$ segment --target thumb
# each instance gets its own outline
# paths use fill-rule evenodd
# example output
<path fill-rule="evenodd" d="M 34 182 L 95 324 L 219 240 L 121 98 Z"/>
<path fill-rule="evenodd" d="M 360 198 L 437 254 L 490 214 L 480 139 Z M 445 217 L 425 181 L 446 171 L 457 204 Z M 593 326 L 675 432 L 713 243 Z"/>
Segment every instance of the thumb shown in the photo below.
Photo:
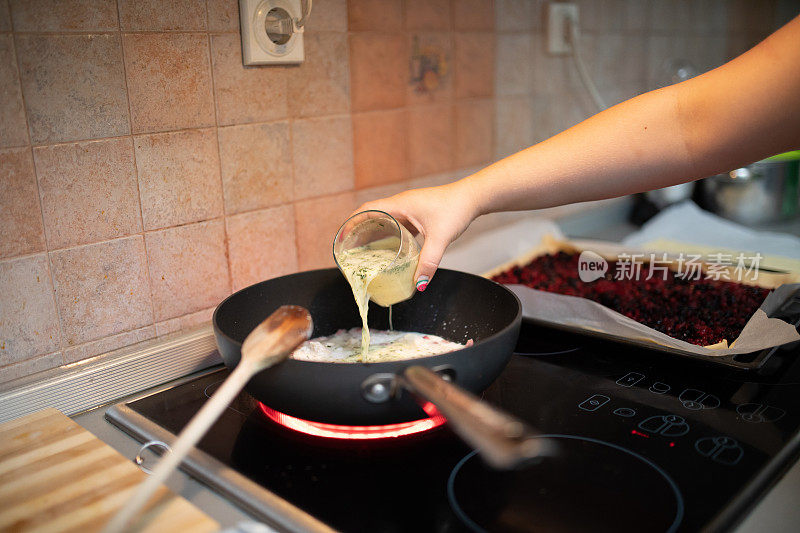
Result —
<path fill-rule="evenodd" d="M 426 239 L 423 247 L 421 251 L 419 261 L 415 275 L 415 283 L 418 291 L 424 291 L 429 283 L 438 267 L 448 243 L 447 240 L 431 237 Z"/>

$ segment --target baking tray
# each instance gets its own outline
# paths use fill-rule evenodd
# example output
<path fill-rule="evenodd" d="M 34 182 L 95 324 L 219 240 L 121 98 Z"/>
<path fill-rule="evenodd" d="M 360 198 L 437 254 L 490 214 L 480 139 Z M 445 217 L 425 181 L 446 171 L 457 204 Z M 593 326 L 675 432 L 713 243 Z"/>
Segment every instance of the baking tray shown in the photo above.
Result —
<path fill-rule="evenodd" d="M 784 347 L 778 346 L 751 353 L 711 356 L 690 352 L 673 347 L 658 344 L 651 341 L 612 334 L 583 327 L 563 324 L 526 316 L 525 320 L 536 325 L 646 349 L 651 351 L 670 354 L 723 366 L 744 370 L 752 370 L 761 368 L 771 356 Z M 485 277 L 490 278 L 511 268 L 525 265 L 541 255 L 552 254 L 562 251 L 568 253 L 579 253 L 588 247 L 567 241 L 561 241 L 550 236 L 545 236 L 540 245 L 526 253 L 515 258 L 484 273 Z M 742 283 L 773 289 L 783 284 L 798 282 L 798 275 L 787 272 L 777 272 L 768 269 L 759 271 L 759 279 L 743 279 Z M 789 295 L 776 311 L 768 315 L 771 318 L 778 318 L 798 328 L 800 324 L 800 288 Z M 642 253 L 641 250 L 626 249 L 614 243 L 592 243 L 592 250 L 608 260 L 613 260 L 618 252 Z"/>

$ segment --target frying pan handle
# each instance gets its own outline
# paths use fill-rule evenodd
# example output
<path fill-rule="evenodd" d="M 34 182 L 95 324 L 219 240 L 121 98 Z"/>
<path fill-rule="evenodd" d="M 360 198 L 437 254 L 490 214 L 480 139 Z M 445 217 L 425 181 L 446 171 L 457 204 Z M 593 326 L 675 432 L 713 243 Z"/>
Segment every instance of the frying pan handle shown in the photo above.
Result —
<path fill-rule="evenodd" d="M 511 469 L 537 458 L 551 454 L 552 449 L 548 439 L 538 438 L 538 434 L 524 422 L 482 401 L 478 397 L 443 379 L 430 369 L 420 366 L 410 366 L 397 377 L 401 385 L 412 393 L 426 412 L 432 413 L 431 404 L 446 418 L 451 427 L 462 439 L 475 448 L 491 466 L 500 469 Z"/>

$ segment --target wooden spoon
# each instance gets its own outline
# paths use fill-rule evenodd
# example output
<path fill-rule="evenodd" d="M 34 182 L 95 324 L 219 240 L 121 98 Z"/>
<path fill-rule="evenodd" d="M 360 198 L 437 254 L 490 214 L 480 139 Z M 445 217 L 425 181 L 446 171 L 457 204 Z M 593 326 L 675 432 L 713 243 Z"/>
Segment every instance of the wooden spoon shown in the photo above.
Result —
<path fill-rule="evenodd" d="M 304 307 L 286 305 L 279 308 L 260 324 L 247 336 L 242 345 L 240 362 L 220 387 L 183 429 L 167 454 L 162 457 L 149 477 L 140 484 L 130 501 L 123 506 L 106 526 L 103 531 L 107 533 L 117 533 L 125 530 L 129 522 L 148 501 L 153 493 L 168 477 L 250 379 L 258 372 L 283 361 L 298 346 L 309 338 L 313 329 L 312 318 Z"/>

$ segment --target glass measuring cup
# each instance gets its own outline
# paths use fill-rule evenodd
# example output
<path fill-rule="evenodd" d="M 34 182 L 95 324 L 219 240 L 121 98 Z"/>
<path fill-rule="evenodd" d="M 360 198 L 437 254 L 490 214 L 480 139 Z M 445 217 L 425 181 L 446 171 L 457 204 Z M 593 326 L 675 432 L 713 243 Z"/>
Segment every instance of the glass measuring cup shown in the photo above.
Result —
<path fill-rule="evenodd" d="M 371 210 L 357 213 L 345 221 L 337 232 L 333 242 L 333 254 L 337 265 L 348 280 L 353 274 L 354 260 L 366 260 L 363 252 L 381 250 L 384 258 L 383 262 L 372 264 L 380 267 L 367 286 L 370 299 L 379 305 L 386 307 L 411 298 L 415 292 L 414 274 L 419 260 L 420 246 L 408 230 L 389 214 L 379 210 Z"/>

